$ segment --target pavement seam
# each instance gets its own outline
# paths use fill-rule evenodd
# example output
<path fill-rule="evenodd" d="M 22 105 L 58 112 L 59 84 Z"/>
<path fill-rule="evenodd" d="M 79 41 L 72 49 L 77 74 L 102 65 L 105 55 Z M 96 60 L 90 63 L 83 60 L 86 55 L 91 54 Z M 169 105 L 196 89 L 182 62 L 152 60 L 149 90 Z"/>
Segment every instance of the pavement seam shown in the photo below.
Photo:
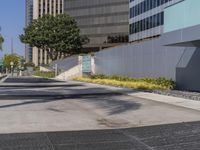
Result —
<path fill-rule="evenodd" d="M 48 134 L 46 133 L 44 134 L 46 135 L 48 142 L 49 142 L 52 149 L 53 150 L 55 150 L 54 146 L 50 139 L 49 138 Z"/>
<path fill-rule="evenodd" d="M 156 150 L 152 147 L 151 147 L 145 143 L 143 142 L 138 138 L 134 136 L 129 134 L 129 133 L 121 131 L 118 132 L 121 133 L 125 136 L 129 138 L 130 138 L 131 141 L 135 141 L 142 145 L 150 150 Z"/>

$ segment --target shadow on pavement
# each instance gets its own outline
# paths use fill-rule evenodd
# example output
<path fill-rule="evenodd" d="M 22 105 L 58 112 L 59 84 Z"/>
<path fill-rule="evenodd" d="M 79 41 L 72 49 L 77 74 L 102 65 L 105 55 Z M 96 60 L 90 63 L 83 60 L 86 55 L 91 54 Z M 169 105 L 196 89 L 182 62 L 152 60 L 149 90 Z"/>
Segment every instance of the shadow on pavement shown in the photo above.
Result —
<path fill-rule="evenodd" d="M 27 77 L 10 77 L 8 78 L 3 82 L 8 83 L 58 83 L 56 82 L 60 83 L 65 81 L 60 81 L 51 79 L 41 78 Z"/>
<path fill-rule="evenodd" d="M 0 109 L 26 105 L 37 104 L 44 104 L 55 101 L 77 101 L 81 102 L 92 103 L 96 107 L 101 109 L 105 109 L 108 115 L 113 115 L 127 112 L 136 110 L 140 108 L 141 104 L 133 101 L 130 101 L 131 97 L 126 96 L 129 100 L 124 99 L 124 95 L 119 93 L 120 91 L 113 92 L 101 87 L 95 87 L 97 88 L 90 87 L 90 88 L 83 84 L 79 83 L 67 83 L 63 85 L 58 83 L 59 84 L 55 84 L 45 85 L 47 83 L 56 83 L 57 81 L 49 79 L 36 78 L 32 78 L 28 77 L 29 78 L 8 78 L 5 82 L 11 83 L 15 83 L 17 87 L 13 86 L 12 88 L 8 85 L 5 84 L 6 87 L 9 87 L 8 91 L 0 91 L 0 100 L 18 100 L 18 103 L 12 104 L 0 105 Z M 34 83 L 35 83 L 34 88 L 27 86 L 30 88 L 25 89 L 26 86 L 22 85 L 16 83 Z M 56 87 L 51 89 L 39 89 L 42 87 Z M 37 83 L 44 83 L 44 84 L 38 84 Z M 23 87 L 24 89 L 19 90 Z"/>
<path fill-rule="evenodd" d="M 68 100 L 75 101 L 79 101 L 93 103 L 96 105 L 94 106 L 104 109 L 106 109 L 108 113 L 108 115 L 113 115 L 122 113 L 139 109 L 141 105 L 141 104 L 131 101 L 121 100 L 119 97 L 124 95 L 117 93 L 96 93 L 76 94 L 61 95 L 53 94 L 48 94 L 48 93 L 44 95 L 10 95 L 2 96 L 1 94 L 0 99 L 3 100 L 22 100 L 24 101 L 13 104 L 2 105 L 1 104 L 0 109 L 5 108 L 20 106 L 34 104 L 43 104 L 55 101 L 59 101 L 61 100 L 65 101 Z"/>
<path fill-rule="evenodd" d="M 21 87 L 21 89 L 26 88 L 38 88 L 53 87 L 79 87 L 84 85 L 78 84 L 39 84 L 41 85 L 35 84 L 36 85 L 33 84 L 29 85 L 23 84 L 25 85 L 13 84 L 5 85 L 7 84 L 2 84 L 1 83 L 0 88 L 16 88 L 20 89 Z"/>

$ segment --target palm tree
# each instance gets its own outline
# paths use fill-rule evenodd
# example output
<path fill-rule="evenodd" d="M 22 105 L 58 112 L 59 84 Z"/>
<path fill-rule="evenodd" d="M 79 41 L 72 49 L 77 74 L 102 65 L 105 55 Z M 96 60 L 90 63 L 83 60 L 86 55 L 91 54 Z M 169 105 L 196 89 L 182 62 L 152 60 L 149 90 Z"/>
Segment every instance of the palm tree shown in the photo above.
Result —
<path fill-rule="evenodd" d="M 4 39 L 0 34 L 0 50 L 2 50 L 2 45 L 4 41 Z"/>

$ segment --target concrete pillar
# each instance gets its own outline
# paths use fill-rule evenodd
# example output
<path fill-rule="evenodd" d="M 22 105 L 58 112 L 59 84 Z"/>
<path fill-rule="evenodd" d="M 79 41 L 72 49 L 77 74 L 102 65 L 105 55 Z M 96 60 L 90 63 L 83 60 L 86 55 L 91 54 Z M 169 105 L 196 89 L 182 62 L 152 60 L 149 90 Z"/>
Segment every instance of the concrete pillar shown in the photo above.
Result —
<path fill-rule="evenodd" d="M 47 10 L 48 6 L 47 3 L 48 5 L 48 0 L 45 0 L 45 14 L 49 13 L 48 12 L 48 8 Z"/>
<path fill-rule="evenodd" d="M 43 50 L 40 50 L 40 55 L 39 53 L 40 57 L 40 61 L 39 59 L 41 65 L 42 63 L 43 65 Z"/>
<path fill-rule="evenodd" d="M 56 6 L 57 0 L 54 0 L 54 9 L 53 13 L 54 12 L 53 14 L 55 17 L 56 13 Z"/>
<path fill-rule="evenodd" d="M 33 58 L 32 59 L 34 60 L 32 60 L 35 65 L 38 66 L 38 49 L 35 47 L 33 47 Z"/>
<path fill-rule="evenodd" d="M 37 0 L 33 0 L 33 19 L 37 19 L 39 15 L 39 1 Z"/>
<path fill-rule="evenodd" d="M 48 64 L 47 59 L 47 51 L 45 49 L 45 57 L 44 55 L 45 59 L 44 57 L 44 63 L 47 64 Z"/>
<path fill-rule="evenodd" d="M 58 11 L 58 14 L 60 14 L 60 0 L 58 0 L 58 9 L 57 7 Z"/>
<path fill-rule="evenodd" d="M 91 56 L 91 73 L 94 74 L 95 74 L 95 56 Z"/>
<path fill-rule="evenodd" d="M 49 5 L 50 3 L 49 7 L 51 8 L 49 8 L 50 12 L 48 13 L 52 14 L 52 1 L 54 0 L 49 0 Z"/>
<path fill-rule="evenodd" d="M 41 11 L 40 15 L 42 16 L 43 15 L 43 11 L 44 7 L 43 6 L 43 1 L 45 0 L 41 0 L 41 4 L 40 2 L 41 7 Z"/>

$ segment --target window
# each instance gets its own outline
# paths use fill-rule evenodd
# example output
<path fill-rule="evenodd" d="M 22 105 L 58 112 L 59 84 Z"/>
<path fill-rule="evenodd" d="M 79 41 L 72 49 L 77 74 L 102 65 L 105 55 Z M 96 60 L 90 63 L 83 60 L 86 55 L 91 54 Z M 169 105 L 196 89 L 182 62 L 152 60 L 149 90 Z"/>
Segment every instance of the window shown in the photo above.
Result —
<path fill-rule="evenodd" d="M 157 14 L 153 16 L 151 16 L 149 17 L 134 23 L 130 24 L 130 34 L 138 33 L 139 32 L 153 28 L 164 24 L 164 13 L 162 12 Z"/>
<path fill-rule="evenodd" d="M 131 8 L 130 9 L 130 18 L 132 18 L 141 14 L 145 12 L 160 6 L 170 1 L 173 1 L 171 0 L 146 0 L 136 5 Z"/>

